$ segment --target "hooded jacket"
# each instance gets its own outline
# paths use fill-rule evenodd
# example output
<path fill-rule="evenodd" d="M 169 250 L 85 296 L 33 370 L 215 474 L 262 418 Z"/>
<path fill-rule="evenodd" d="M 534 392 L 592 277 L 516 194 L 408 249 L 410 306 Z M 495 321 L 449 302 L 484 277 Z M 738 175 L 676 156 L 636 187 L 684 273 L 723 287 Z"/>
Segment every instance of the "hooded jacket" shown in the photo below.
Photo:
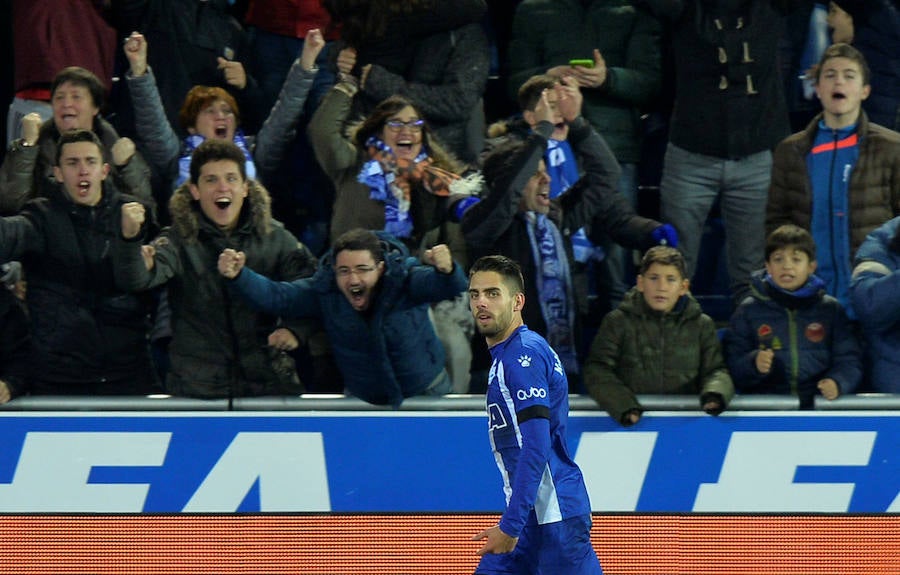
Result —
<path fill-rule="evenodd" d="M 799 396 L 801 407 L 811 407 L 817 392 L 817 383 L 824 378 L 831 378 L 838 384 L 841 395 L 854 392 L 862 380 L 861 352 L 856 332 L 839 302 L 820 289 L 807 294 L 797 295 L 786 293 L 764 280 L 765 272 L 761 270 L 751 277 L 751 294 L 738 307 L 732 317 L 724 341 L 725 354 L 729 369 L 737 389 L 742 393 L 791 394 Z M 760 374 L 756 368 L 756 355 L 760 349 L 775 349 L 775 356 L 769 374 Z"/>
<path fill-rule="evenodd" d="M 218 256 L 226 247 L 245 252 L 248 265 L 275 279 L 290 280 L 311 275 L 315 269 L 315 258 L 283 225 L 272 218 L 268 192 L 252 179 L 237 225 L 230 233 L 225 233 L 203 215 L 187 184 L 176 190 L 169 205 L 173 224 L 152 243 L 156 250 L 154 268 L 148 271 L 142 260 L 140 242 L 120 239 L 116 244 L 116 279 L 123 288 L 137 292 L 166 284 L 172 316 L 172 339 L 169 349 L 171 368 L 166 385 L 173 395 L 207 398 L 297 394 L 303 390 L 294 377 L 292 365 L 285 374 L 283 358 L 267 345 L 267 336 L 279 326 L 275 316 L 259 313 L 231 295 L 225 278 L 218 273 L 217 264 Z M 283 325 L 292 330 L 302 343 L 308 330 L 298 322 Z"/>
<path fill-rule="evenodd" d="M 336 361 L 343 374 L 346 387 L 351 394 L 371 404 L 399 406 L 404 398 L 422 394 L 443 370 L 445 353 L 428 316 L 428 304 L 454 298 L 466 289 L 467 283 L 461 267 L 455 263 L 452 273 L 444 274 L 412 257 L 400 241 L 386 234 L 380 234 L 383 242 L 385 270 L 378 283 L 371 308 L 364 313 L 354 310 L 336 283 L 333 256 L 330 251 L 321 259 L 319 268 L 314 277 L 288 283 L 275 283 L 245 267 L 232 283 L 235 291 L 260 309 L 288 317 L 315 317 L 321 320 L 329 337 Z"/>
<path fill-rule="evenodd" d="M 620 422 L 629 411 L 642 409 L 636 396 L 640 394 L 667 394 L 698 395 L 702 405 L 705 393 L 720 394 L 726 407 L 734 395 L 734 387 L 725 365 L 713 320 L 703 313 L 699 303 L 689 294 L 682 297 L 671 312 L 663 314 L 652 309 L 646 304 L 642 293 L 633 287 L 626 295 L 619 307 L 604 318 L 585 362 L 585 385 L 588 392 L 611 417 Z"/>

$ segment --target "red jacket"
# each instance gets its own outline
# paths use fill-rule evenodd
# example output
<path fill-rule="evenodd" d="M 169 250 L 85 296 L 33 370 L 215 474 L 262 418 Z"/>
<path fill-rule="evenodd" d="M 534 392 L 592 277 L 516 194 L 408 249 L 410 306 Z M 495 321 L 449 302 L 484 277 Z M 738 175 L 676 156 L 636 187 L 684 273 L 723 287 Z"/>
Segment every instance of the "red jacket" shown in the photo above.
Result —
<path fill-rule="evenodd" d="M 27 88 L 41 87 L 48 88 L 58 71 L 69 66 L 80 66 L 91 71 L 110 89 L 117 44 L 115 30 L 104 20 L 92 0 L 14 0 L 12 13 L 14 46 L 14 90 L 18 92 Z"/>
<path fill-rule="evenodd" d="M 320 0 L 250 0 L 245 19 L 246 26 L 253 26 L 271 33 L 286 36 L 304 38 L 308 30 L 318 28 L 325 36 L 328 41 L 338 38 L 337 30 L 329 30 L 330 24 L 330 18 L 328 13 L 322 6 Z"/>

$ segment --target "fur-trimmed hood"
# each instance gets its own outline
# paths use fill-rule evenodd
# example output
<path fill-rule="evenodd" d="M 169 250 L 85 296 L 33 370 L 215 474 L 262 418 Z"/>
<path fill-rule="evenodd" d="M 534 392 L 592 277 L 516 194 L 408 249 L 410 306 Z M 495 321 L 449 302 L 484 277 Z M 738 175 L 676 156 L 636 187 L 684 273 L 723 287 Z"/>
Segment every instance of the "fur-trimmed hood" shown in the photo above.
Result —
<path fill-rule="evenodd" d="M 196 241 L 201 226 L 205 218 L 200 209 L 199 204 L 191 195 L 189 184 L 186 182 L 173 193 L 169 203 L 169 210 L 172 221 L 172 228 L 177 235 L 187 241 Z M 271 197 L 266 189 L 255 180 L 249 179 L 248 184 L 248 195 L 242 208 L 237 229 L 243 229 L 251 231 L 262 237 L 268 235 L 272 230 Z"/>

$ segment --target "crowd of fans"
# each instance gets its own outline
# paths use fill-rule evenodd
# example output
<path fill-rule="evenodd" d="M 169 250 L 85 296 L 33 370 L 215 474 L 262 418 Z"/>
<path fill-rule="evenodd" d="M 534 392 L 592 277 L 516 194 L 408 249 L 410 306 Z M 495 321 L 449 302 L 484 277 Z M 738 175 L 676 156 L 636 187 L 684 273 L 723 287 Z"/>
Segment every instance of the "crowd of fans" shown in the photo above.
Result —
<path fill-rule="evenodd" d="M 469 265 L 483 255 L 502 254 L 520 262 L 526 285 L 525 323 L 550 342 L 569 378 L 571 393 L 588 393 L 623 426 L 640 420 L 639 394 L 694 394 L 706 413 L 720 414 L 735 393 L 793 393 L 802 407 L 859 391 L 900 392 L 900 163 L 900 5 L 895 1 L 713 0 L 246 0 L 12 0 L 13 82 L 0 175 L 0 261 L 3 265 L 0 337 L 0 404 L 21 395 L 138 395 L 158 393 L 203 398 L 342 392 L 379 405 L 398 406 L 408 396 L 484 392 L 492 362 L 468 302 L 465 277 Z M 723 225 L 729 313 L 712 319 L 690 282 L 708 265 L 701 249 L 711 219 Z"/>

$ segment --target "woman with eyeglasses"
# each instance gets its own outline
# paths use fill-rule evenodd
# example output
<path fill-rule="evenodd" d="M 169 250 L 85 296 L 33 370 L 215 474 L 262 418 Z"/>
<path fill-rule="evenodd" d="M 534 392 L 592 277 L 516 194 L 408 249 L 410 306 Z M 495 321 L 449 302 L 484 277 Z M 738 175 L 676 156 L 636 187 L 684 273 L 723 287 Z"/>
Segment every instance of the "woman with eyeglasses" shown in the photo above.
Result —
<path fill-rule="evenodd" d="M 334 184 L 335 194 L 330 233 L 332 240 L 353 228 L 385 231 L 401 240 L 416 254 L 425 233 L 442 226 L 461 202 L 465 202 L 480 185 L 479 177 L 460 178 L 466 167 L 440 145 L 417 106 L 403 96 L 393 95 L 384 100 L 360 123 L 348 126 L 359 82 L 357 78 L 342 71 L 336 84 L 323 99 L 308 125 L 308 134 L 317 159 Z M 346 62 L 356 57 L 346 48 L 338 54 L 338 70 L 353 68 Z"/>
<path fill-rule="evenodd" d="M 179 120 L 188 135 L 182 143 L 167 119 L 153 73 L 147 62 L 148 45 L 144 35 L 134 31 L 125 41 L 124 51 L 130 66 L 126 78 L 135 114 L 135 128 L 148 160 L 161 175 L 173 183 L 168 189 L 175 190 L 188 180 L 191 155 L 194 149 L 207 139 L 220 139 L 234 142 L 245 154 L 247 177 L 264 182 L 272 177 L 295 134 L 296 125 L 317 72 L 315 60 L 325 43 L 321 32 L 316 29 L 307 33 L 302 52 L 289 71 L 278 100 L 255 138 L 245 135 L 240 128 L 240 114 L 237 103 L 230 93 L 220 87 L 194 86 L 187 94 L 179 114 Z M 237 73 L 244 74 L 242 67 Z"/>

